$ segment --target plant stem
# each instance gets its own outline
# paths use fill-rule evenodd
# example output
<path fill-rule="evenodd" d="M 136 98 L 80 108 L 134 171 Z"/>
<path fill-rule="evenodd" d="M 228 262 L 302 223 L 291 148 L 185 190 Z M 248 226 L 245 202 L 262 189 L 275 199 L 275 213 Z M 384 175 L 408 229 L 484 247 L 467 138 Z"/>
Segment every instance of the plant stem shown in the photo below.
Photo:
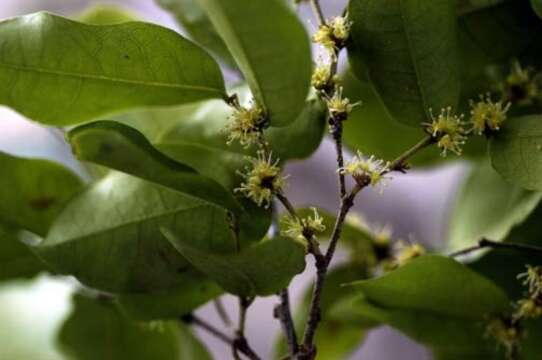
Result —
<path fill-rule="evenodd" d="M 406 169 L 406 161 L 415 154 L 426 147 L 432 144 L 434 140 L 432 136 L 428 135 L 419 142 L 402 154 L 397 158 L 390 163 L 389 167 L 389 171 L 397 171 L 404 172 Z"/>
<path fill-rule="evenodd" d="M 181 321 L 187 324 L 196 326 L 206 331 L 212 335 L 216 338 L 229 345 L 233 345 L 234 339 L 230 337 L 212 325 L 194 315 L 187 315 L 182 318 Z"/>
<path fill-rule="evenodd" d="M 279 319 L 286 338 L 290 354 L 293 358 L 297 354 L 298 350 L 298 343 L 297 336 L 291 313 L 289 296 L 289 292 L 287 288 L 284 288 L 279 294 L 280 300 L 281 298 L 281 303 L 276 306 L 274 310 L 274 314 L 275 318 Z"/>
<path fill-rule="evenodd" d="M 237 351 L 242 353 L 252 360 L 260 360 L 260 358 L 254 351 L 250 346 L 245 336 L 246 317 L 248 309 L 252 303 L 254 299 L 252 298 L 239 297 L 239 322 L 238 329 L 236 333 L 236 337 L 232 344 L 232 350 L 233 354 L 237 359 Z"/>
<path fill-rule="evenodd" d="M 311 5 L 314 13 L 317 19 L 320 26 L 327 24 L 326 23 L 326 22 L 322 9 L 320 5 L 319 0 L 310 0 Z"/>
<path fill-rule="evenodd" d="M 486 239 L 481 239 L 477 245 L 466 248 L 453 253 L 448 256 L 452 257 L 456 257 L 468 254 L 472 252 L 487 248 L 500 249 L 504 249 L 518 251 L 542 256 L 542 247 L 540 247 L 529 245 L 513 243 L 507 243 L 497 242 Z"/>
<path fill-rule="evenodd" d="M 213 303 L 216 311 L 219 316 L 226 327 L 231 327 L 232 322 L 220 298 L 218 298 L 213 301 Z"/>
<path fill-rule="evenodd" d="M 281 203 L 288 212 L 293 218 L 297 219 L 299 218 L 297 214 L 295 209 L 289 200 L 283 193 L 279 192 L 278 191 L 275 195 L 276 197 Z"/>

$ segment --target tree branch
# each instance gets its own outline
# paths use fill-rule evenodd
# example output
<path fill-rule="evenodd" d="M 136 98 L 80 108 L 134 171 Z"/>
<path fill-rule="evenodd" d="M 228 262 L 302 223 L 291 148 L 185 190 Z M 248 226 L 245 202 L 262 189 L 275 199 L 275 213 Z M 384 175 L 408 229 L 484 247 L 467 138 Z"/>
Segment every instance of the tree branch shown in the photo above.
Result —
<path fill-rule="evenodd" d="M 236 337 L 233 342 L 232 347 L 232 351 L 235 357 L 238 351 L 242 353 L 247 356 L 251 360 L 261 360 L 260 358 L 250 346 L 245 336 L 246 317 L 248 309 L 252 303 L 254 299 L 250 298 L 239 297 L 239 322 L 238 329 L 236 333 Z"/>
<path fill-rule="evenodd" d="M 281 303 L 277 305 L 274 310 L 274 317 L 280 320 L 280 322 L 287 341 L 288 346 L 290 355 L 293 357 L 297 354 L 299 345 L 298 344 L 297 336 L 291 313 L 289 296 L 289 292 L 287 288 L 284 288 L 279 294 L 280 300 L 281 298 Z"/>
<path fill-rule="evenodd" d="M 204 330 L 216 338 L 229 345 L 232 346 L 234 342 L 234 339 L 230 337 L 212 325 L 208 323 L 202 319 L 194 315 L 190 314 L 182 317 L 181 320 L 182 322 L 191 325 L 196 326 Z"/>
<path fill-rule="evenodd" d="M 310 0 L 311 5 L 314 13 L 317 19 L 320 26 L 325 25 L 326 23 L 325 17 L 323 13 L 322 9 L 320 5 L 319 0 Z"/>
<path fill-rule="evenodd" d="M 492 241 L 484 238 L 479 241 L 477 245 L 473 246 L 455 252 L 448 255 L 451 257 L 457 257 L 465 255 L 485 248 L 502 249 L 512 250 L 542 256 L 542 247 L 515 243 L 505 243 Z"/>

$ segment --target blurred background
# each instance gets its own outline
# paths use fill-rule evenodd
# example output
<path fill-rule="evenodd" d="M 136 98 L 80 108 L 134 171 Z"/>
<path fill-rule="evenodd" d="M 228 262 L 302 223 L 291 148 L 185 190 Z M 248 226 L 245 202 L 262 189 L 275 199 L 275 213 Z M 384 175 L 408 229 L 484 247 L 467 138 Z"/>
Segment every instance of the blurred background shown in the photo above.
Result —
<path fill-rule="evenodd" d="M 453 162 L 435 169 L 414 170 L 407 175 L 395 175 L 383 193 L 365 191 L 356 202 L 355 211 L 365 217 L 370 223 L 383 225 L 388 223 L 393 229 L 394 237 L 412 238 L 431 248 L 438 248 L 445 240 L 446 222 L 451 200 L 467 168 L 465 163 Z M 70 310 L 70 296 L 74 288 L 73 280 L 54 278 L 43 275 L 37 279 L 0 284 L 0 360 L 30 359 L 49 360 L 64 359 L 55 346 L 55 333 Z M 62 162 L 78 172 L 82 172 L 63 139 L 56 131 L 29 121 L 7 108 L 0 107 L 0 150 L 19 155 L 52 159 Z M 290 176 L 289 196 L 297 205 L 315 205 L 334 211 L 337 205 L 334 149 L 326 139 L 316 153 L 308 161 L 290 163 L 286 169 Z M 181 31 L 171 16 L 150 0 L 127 0 L 105 1 L 79 0 L 1 0 L 0 5 L 0 19 L 7 18 L 37 11 L 44 10 L 67 16 L 75 16 L 90 7 L 100 4 L 111 4 L 128 8 L 139 18 Z M 383 327 L 371 332 L 362 347 L 351 355 L 350 359 L 407 360 L 421 360 L 430 358 L 423 348 L 389 328 Z M 273 340 L 279 329 L 278 322 L 272 318 L 272 307 L 279 300 L 273 297 L 257 300 L 250 309 L 247 332 L 256 351 L 270 357 Z M 294 279 L 291 294 L 295 305 L 312 280 L 312 267 L 309 263 L 306 271 Z M 217 360 L 230 358 L 230 349 L 202 333 L 202 339 L 211 349 Z M 323 7 L 327 16 L 339 14 L 345 6 L 345 0 L 323 0 Z M 307 6 L 301 6 L 298 11 L 308 29 L 313 32 L 315 22 Z M 212 305 L 199 309 L 197 314 L 219 325 L 219 319 Z M 237 304 L 236 299 L 225 296 L 224 302 L 231 314 L 235 315 Z"/>

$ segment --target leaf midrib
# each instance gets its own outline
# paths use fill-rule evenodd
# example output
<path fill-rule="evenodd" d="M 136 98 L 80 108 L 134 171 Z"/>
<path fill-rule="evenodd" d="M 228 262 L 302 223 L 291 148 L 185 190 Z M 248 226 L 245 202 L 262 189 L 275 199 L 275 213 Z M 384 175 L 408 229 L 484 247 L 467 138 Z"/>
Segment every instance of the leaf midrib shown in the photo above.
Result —
<path fill-rule="evenodd" d="M 89 74 L 49 69 L 32 66 L 17 65 L 3 62 L 0 62 L 0 67 L 2 67 L 17 71 L 33 72 L 43 74 L 75 78 L 86 80 L 104 81 L 123 84 L 150 87 L 167 88 L 189 90 L 194 90 L 202 92 L 215 93 L 222 97 L 222 91 L 215 88 L 202 86 L 168 83 L 157 81 L 147 81 L 128 79 L 95 74 Z"/>

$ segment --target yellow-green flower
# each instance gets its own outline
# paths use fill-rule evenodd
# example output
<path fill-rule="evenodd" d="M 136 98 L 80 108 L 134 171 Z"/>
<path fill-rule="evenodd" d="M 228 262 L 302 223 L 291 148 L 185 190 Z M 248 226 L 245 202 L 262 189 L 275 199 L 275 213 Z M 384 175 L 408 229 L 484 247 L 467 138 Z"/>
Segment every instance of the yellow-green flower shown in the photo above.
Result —
<path fill-rule="evenodd" d="M 426 250 L 421 244 L 415 243 L 407 244 L 402 241 L 398 243 L 397 253 L 395 257 L 395 262 L 397 266 L 402 266 L 414 259 L 425 254 Z"/>
<path fill-rule="evenodd" d="M 460 155 L 462 151 L 461 146 L 465 143 L 466 137 L 466 132 L 463 126 L 464 124 L 462 120 L 463 115 L 458 116 L 451 113 L 451 107 L 441 110 L 440 114 L 436 117 L 431 113 L 432 122 L 424 124 L 428 133 L 436 140 L 438 146 L 442 151 L 442 156 L 446 156 L 448 151 L 450 151 Z"/>
<path fill-rule="evenodd" d="M 489 320 L 486 326 L 486 336 L 495 339 L 499 345 L 503 346 L 506 350 L 509 355 L 514 348 L 518 346 L 519 342 L 523 336 L 523 332 L 519 326 L 517 322 L 513 321 L 510 319 L 505 319 L 498 317 Z"/>
<path fill-rule="evenodd" d="M 356 105 L 357 107 L 361 102 L 351 103 L 349 99 L 343 96 L 343 87 L 338 87 L 332 97 L 326 99 L 326 102 L 330 117 L 341 121 L 346 120 L 348 116 Z"/>
<path fill-rule="evenodd" d="M 383 180 L 387 179 L 386 175 L 389 170 L 389 164 L 385 163 L 383 160 L 377 159 L 372 155 L 367 159 L 359 150 L 356 156 L 351 160 L 347 162 L 343 168 L 339 169 L 341 173 L 352 176 L 357 181 L 361 183 L 366 183 L 375 186 L 381 184 Z"/>
<path fill-rule="evenodd" d="M 321 45 L 335 55 L 335 51 L 343 47 L 350 34 L 351 22 L 345 17 L 339 16 L 331 19 L 325 24 L 321 25 L 312 37 L 313 42 Z"/>
<path fill-rule="evenodd" d="M 273 162 L 271 154 L 266 158 L 263 152 L 259 152 L 257 157 L 250 160 L 252 166 L 247 168 L 246 173 L 241 174 L 244 178 L 244 182 L 235 191 L 241 193 L 254 202 L 259 206 L 263 206 L 268 207 L 272 202 L 274 194 L 281 192 L 286 185 L 286 177 L 281 175 L 281 169 L 278 165 L 279 160 Z"/>
<path fill-rule="evenodd" d="M 471 107 L 471 119 L 472 127 L 474 132 L 479 135 L 483 134 L 486 130 L 495 131 L 499 130 L 502 124 L 506 119 L 506 114 L 510 107 L 510 102 L 505 105 L 500 101 L 494 103 L 488 94 L 486 97 L 480 96 L 480 100 L 475 103 L 471 101 L 470 103 Z"/>
<path fill-rule="evenodd" d="M 542 303 L 536 299 L 529 298 L 527 299 L 522 299 L 517 302 L 517 306 L 516 311 L 514 314 L 514 319 L 518 320 L 521 319 L 537 318 L 542 316 Z"/>
<path fill-rule="evenodd" d="M 265 115 L 263 109 L 258 105 L 255 102 L 250 108 L 242 107 L 234 110 L 229 123 L 226 126 L 226 131 L 228 135 L 228 145 L 237 140 L 238 140 L 243 147 L 248 147 L 259 142 L 260 140 L 262 131 L 266 125 Z"/>
<path fill-rule="evenodd" d="M 510 73 L 503 82 L 499 85 L 499 89 L 501 92 L 504 99 L 520 106 L 531 105 L 534 101 L 540 97 L 540 89 L 536 79 L 531 68 L 523 68 L 516 60 L 512 65 L 512 69 Z"/>
<path fill-rule="evenodd" d="M 518 279 L 524 279 L 523 284 L 528 287 L 528 291 L 530 296 L 534 298 L 539 297 L 537 296 L 542 296 L 542 266 L 535 266 L 527 265 L 527 271 L 524 273 L 518 275 Z"/>
<path fill-rule="evenodd" d="M 347 40 L 349 36 L 352 23 L 348 19 L 347 17 L 337 16 L 330 20 L 329 24 L 333 38 L 337 40 L 342 44 Z"/>
<path fill-rule="evenodd" d="M 320 90 L 328 88 L 331 82 L 331 72 L 329 64 L 321 64 L 316 67 L 312 75 L 311 84 L 316 90 Z"/>
<path fill-rule="evenodd" d="M 313 42 L 318 44 L 329 50 L 334 50 L 336 46 L 335 45 L 335 41 L 333 38 L 333 30 L 329 25 L 325 24 L 319 27 L 312 37 Z"/>
<path fill-rule="evenodd" d="M 316 208 L 312 208 L 313 212 L 313 216 L 309 216 L 304 218 L 297 218 L 290 216 L 286 217 L 283 223 L 285 229 L 281 233 L 282 235 L 287 236 L 300 241 L 305 240 L 310 240 L 315 233 L 323 232 L 326 228 L 323 223 L 323 219 L 318 213 Z"/>

